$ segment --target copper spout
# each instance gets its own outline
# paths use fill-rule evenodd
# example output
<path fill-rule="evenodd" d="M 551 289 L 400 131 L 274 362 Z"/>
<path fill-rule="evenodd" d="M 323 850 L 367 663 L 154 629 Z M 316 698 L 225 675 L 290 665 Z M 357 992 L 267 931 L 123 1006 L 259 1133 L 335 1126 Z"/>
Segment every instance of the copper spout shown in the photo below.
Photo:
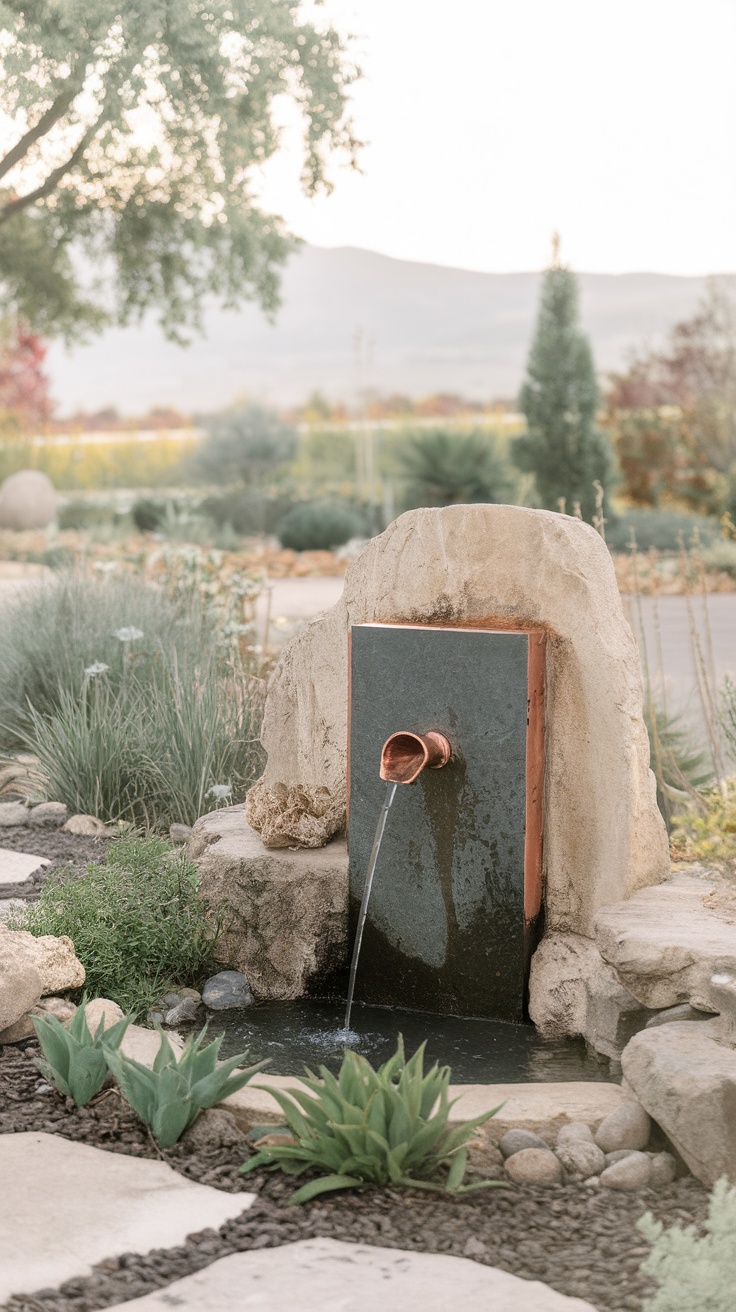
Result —
<path fill-rule="evenodd" d="M 412 784 L 425 768 L 438 769 L 447 764 L 451 756 L 451 746 L 445 736 L 438 732 L 431 731 L 423 735 L 404 731 L 393 734 L 386 741 L 381 752 L 380 779 L 399 784 Z"/>

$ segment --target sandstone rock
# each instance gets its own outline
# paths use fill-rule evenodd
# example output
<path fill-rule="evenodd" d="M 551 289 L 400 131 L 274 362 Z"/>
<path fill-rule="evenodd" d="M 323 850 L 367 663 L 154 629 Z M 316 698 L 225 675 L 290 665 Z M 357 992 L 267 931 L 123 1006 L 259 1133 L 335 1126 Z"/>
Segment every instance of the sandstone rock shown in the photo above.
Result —
<path fill-rule="evenodd" d="M 593 1133 L 588 1122 L 572 1122 L 562 1126 L 557 1136 L 556 1147 L 559 1148 L 572 1143 L 580 1141 L 592 1144 L 594 1143 Z"/>
<path fill-rule="evenodd" d="M 43 991 L 43 978 L 37 963 L 26 951 L 23 943 L 18 941 L 16 934 L 1 927 L 0 932 L 0 1031 L 5 1031 L 21 1019 L 39 1000 Z"/>
<path fill-rule="evenodd" d="M 546 909 L 548 927 L 590 934 L 596 910 L 664 877 L 669 867 L 668 847 L 649 766 L 649 745 L 642 717 L 642 677 L 636 644 L 624 616 L 611 561 L 604 543 L 587 524 L 555 513 L 498 505 L 461 505 L 408 512 L 372 541 L 348 571 L 343 597 L 333 609 L 302 628 L 283 650 L 269 688 L 263 732 L 268 758 L 263 783 L 342 789 L 346 776 L 348 635 L 352 624 L 398 621 L 463 625 L 487 624 L 490 617 L 545 625 L 550 633 L 548 652 L 555 688 L 547 708 L 546 822 L 545 827 Z"/>
<path fill-rule="evenodd" d="M 253 998 L 247 978 L 244 974 L 238 971 L 229 970 L 220 972 L 206 981 L 202 991 L 202 1001 L 208 1009 L 218 1011 L 236 1009 L 250 1006 L 253 1002 Z"/>
<path fill-rule="evenodd" d="M 566 1035 L 583 1037 L 600 1053 L 611 1059 L 618 1059 L 629 1039 L 645 1025 L 650 1013 L 620 982 L 614 970 L 604 963 L 594 941 L 579 935 L 566 933 L 551 933 L 543 938 L 532 959 L 530 978 L 529 1014 L 543 1034 L 550 1037 Z"/>
<path fill-rule="evenodd" d="M 700 1021 L 712 1019 L 712 1013 L 697 1010 L 688 1004 L 684 1003 L 663 1009 L 650 1016 L 646 1023 L 645 1028 L 649 1029 L 673 1022 L 694 1021 Z"/>
<path fill-rule="evenodd" d="M 693 1174 L 707 1185 L 712 1185 L 722 1174 L 736 1182 L 736 1050 L 718 1042 L 718 1021 L 699 1023 L 675 1023 L 641 1032 L 632 1039 L 622 1057 L 623 1072 L 640 1102 L 664 1131 Z"/>
<path fill-rule="evenodd" d="M 23 470 L 8 476 L 0 486 L 0 529 L 9 529 L 20 532 L 47 527 L 56 518 L 58 499 L 52 483 L 46 474 L 36 470 Z"/>
<path fill-rule="evenodd" d="M 0 1032 L 0 1045 L 10 1044 L 22 1041 L 33 1036 L 35 1032 L 32 1016 L 33 1012 L 28 1012 L 19 1018 L 16 1022 Z"/>
<path fill-rule="evenodd" d="M 124 1013 L 116 1002 L 103 998 L 96 998 L 85 1004 L 85 1015 L 89 1029 L 94 1036 L 101 1021 L 104 1016 L 104 1032 L 123 1019 Z"/>
<path fill-rule="evenodd" d="M 639 1150 L 646 1148 L 651 1132 L 651 1119 L 639 1102 L 632 1100 L 627 1102 L 603 1120 L 595 1135 L 595 1142 L 604 1153 L 626 1149 Z"/>
<path fill-rule="evenodd" d="M 246 799 L 246 817 L 252 828 L 259 832 L 264 846 L 268 848 L 320 848 L 345 829 L 346 809 L 346 790 L 343 786 L 332 792 L 327 787 L 307 788 L 302 785 L 289 786 L 277 782 L 269 784 L 259 781 L 249 790 Z"/>
<path fill-rule="evenodd" d="M 224 899 L 229 909 L 228 921 L 218 949 L 219 959 L 245 974 L 255 997 L 285 1000 L 301 997 L 310 985 L 329 975 L 336 965 L 343 965 L 347 952 L 348 862 L 345 840 L 335 840 L 320 851 L 269 852 L 246 820 L 243 806 L 215 811 L 197 820 L 188 851 L 199 868 L 203 896 L 214 906 Z"/>
<path fill-rule="evenodd" d="M 673 1182 L 676 1178 L 677 1168 L 675 1158 L 666 1151 L 652 1155 L 651 1159 L 650 1188 L 660 1189 Z"/>
<path fill-rule="evenodd" d="M 581 1138 L 569 1140 L 560 1144 L 559 1139 L 556 1149 L 556 1154 L 567 1172 L 577 1174 L 585 1178 L 600 1174 L 606 1167 L 605 1155 L 595 1143 L 587 1141 Z"/>
<path fill-rule="evenodd" d="M 732 974 L 725 972 L 712 975 L 710 982 L 710 992 L 712 1001 L 719 1011 L 717 1026 L 720 1041 L 733 1047 L 736 1046 L 736 979 Z"/>
<path fill-rule="evenodd" d="M 505 1169 L 508 1176 L 514 1183 L 521 1184 L 547 1185 L 561 1183 L 563 1178 L 563 1167 L 557 1156 L 550 1149 L 526 1148 L 507 1158 L 505 1162 Z"/>
<path fill-rule="evenodd" d="M 710 980 L 714 973 L 736 973 L 736 923 L 709 898 L 714 888 L 703 880 L 678 873 L 656 888 L 641 889 L 628 900 L 605 907 L 597 913 L 595 925 L 596 941 L 603 957 L 630 991 L 645 1007 L 662 1008 L 688 1002 L 698 1010 L 713 1011 Z"/>
<path fill-rule="evenodd" d="M 0 945 L 16 953 L 18 962 L 24 957 L 39 972 L 42 982 L 41 994 L 54 994 L 83 986 L 85 978 L 84 968 L 75 955 L 73 943 L 68 936 L 35 936 L 26 931 L 10 930 L 0 922 Z"/>
<path fill-rule="evenodd" d="M 75 814 L 68 818 L 61 827 L 62 831 L 77 835 L 86 835 L 93 836 L 104 835 L 106 828 L 104 822 L 94 816 L 83 814 Z"/>
<path fill-rule="evenodd" d="M 0 802 L 0 827 L 15 827 L 24 826 L 28 825 L 29 810 L 22 802 Z"/>
<path fill-rule="evenodd" d="M 651 1178 L 651 1165 L 649 1157 L 645 1153 L 633 1151 L 626 1156 L 605 1169 L 600 1176 L 600 1183 L 602 1187 L 625 1192 L 634 1192 L 649 1186 Z"/>
<path fill-rule="evenodd" d="M 42 998 L 34 1009 L 34 1015 L 51 1015 L 56 1017 L 63 1024 L 72 1017 L 77 1009 L 76 1005 L 67 998 L 50 996 Z"/>
<path fill-rule="evenodd" d="M 232 1113 L 221 1107 L 205 1109 L 185 1132 L 180 1141 L 191 1152 L 214 1150 L 245 1145 L 247 1139 Z"/>
<path fill-rule="evenodd" d="M 63 803 L 52 801 L 41 803 L 31 808 L 28 813 L 28 823 L 30 827 L 47 828 L 60 828 L 68 818 L 68 809 Z"/>
<path fill-rule="evenodd" d="M 169 835 L 172 842 L 177 845 L 187 843 L 192 834 L 192 827 L 184 824 L 172 823 L 169 830 Z"/>
<path fill-rule="evenodd" d="M 524 1130 L 509 1130 L 500 1141 L 498 1147 L 503 1157 L 507 1158 L 524 1149 L 531 1148 L 549 1150 L 549 1145 L 539 1136 Z"/>

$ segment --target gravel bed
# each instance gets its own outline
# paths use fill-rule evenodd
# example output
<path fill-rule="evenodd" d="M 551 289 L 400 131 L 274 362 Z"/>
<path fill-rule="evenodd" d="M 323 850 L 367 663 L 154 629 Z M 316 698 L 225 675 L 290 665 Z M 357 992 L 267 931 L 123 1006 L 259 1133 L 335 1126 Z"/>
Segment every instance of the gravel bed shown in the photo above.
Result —
<path fill-rule="evenodd" d="M 192 1151 L 181 1145 L 159 1152 L 144 1127 L 115 1089 L 104 1090 L 89 1107 L 81 1110 L 45 1086 L 31 1060 L 39 1049 L 31 1042 L 23 1047 L 0 1049 L 0 1132 L 45 1131 L 132 1156 L 159 1157 L 191 1179 L 233 1192 L 245 1189 L 258 1193 L 254 1206 L 220 1228 L 189 1236 L 185 1245 L 140 1256 L 129 1253 L 100 1263 L 90 1277 L 68 1281 L 59 1288 L 11 1298 L 3 1312 L 92 1312 L 162 1287 L 233 1252 L 268 1247 L 319 1236 L 390 1247 L 463 1256 L 528 1279 L 542 1280 L 561 1293 L 586 1299 L 603 1312 L 638 1312 L 653 1285 L 638 1272 L 648 1248 L 635 1223 L 647 1209 L 666 1223 L 701 1224 L 707 1211 L 707 1190 L 692 1178 L 681 1179 L 661 1191 L 623 1194 L 571 1184 L 542 1188 L 529 1186 L 490 1190 L 459 1198 L 391 1190 L 348 1192 L 294 1209 L 286 1205 L 295 1181 L 276 1175 L 238 1176 L 237 1148 Z"/>
<path fill-rule="evenodd" d="M 52 862 L 47 866 L 40 866 L 23 883 L 3 884 L 0 879 L 0 899 L 20 898 L 26 901 L 36 901 L 44 882 L 53 874 L 70 877 L 80 875 L 89 863 L 103 861 L 107 846 L 112 839 L 63 833 L 59 830 L 45 830 L 22 826 L 4 827 L 0 828 L 0 847 L 39 856 Z"/>

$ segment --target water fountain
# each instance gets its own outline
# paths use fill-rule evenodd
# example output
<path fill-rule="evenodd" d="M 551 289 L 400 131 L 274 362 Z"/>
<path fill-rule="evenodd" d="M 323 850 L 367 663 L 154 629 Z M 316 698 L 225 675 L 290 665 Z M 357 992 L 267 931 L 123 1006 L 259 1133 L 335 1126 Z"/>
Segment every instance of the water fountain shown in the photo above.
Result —
<path fill-rule="evenodd" d="M 597 911 L 663 879 L 668 867 L 667 843 L 649 767 L 638 654 L 623 613 L 608 549 L 591 527 L 569 517 L 524 508 L 480 505 L 411 512 L 395 522 L 350 568 L 341 602 L 304 628 L 284 649 L 269 689 L 263 737 L 268 758 L 260 793 L 276 811 L 279 851 L 267 850 L 238 807 L 199 820 L 192 846 L 208 896 L 229 899 L 233 922 L 222 952 L 248 975 L 257 998 L 283 1000 L 323 995 L 341 966 L 344 989 L 352 947 L 362 939 L 353 975 L 356 1004 L 423 1012 L 425 1033 L 434 1033 L 447 1015 L 504 1027 L 523 1021 L 530 964 L 535 1008 L 542 1017 L 568 1008 L 557 1033 L 585 1034 L 590 997 L 618 1016 L 619 999 L 594 946 Z M 301 807 L 320 843 L 334 832 L 347 795 L 348 852 L 339 836 L 317 850 L 289 851 L 291 821 Z M 379 815 L 385 827 L 377 863 L 371 858 Z M 389 817 L 387 783 L 397 786 Z"/>

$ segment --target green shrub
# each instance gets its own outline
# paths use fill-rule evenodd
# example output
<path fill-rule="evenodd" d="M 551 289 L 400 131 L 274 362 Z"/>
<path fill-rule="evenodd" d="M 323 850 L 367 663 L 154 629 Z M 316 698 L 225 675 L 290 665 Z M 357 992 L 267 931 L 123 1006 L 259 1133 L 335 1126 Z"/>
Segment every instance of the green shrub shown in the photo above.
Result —
<path fill-rule="evenodd" d="M 410 435 L 406 444 L 399 449 L 398 458 L 410 480 L 407 503 L 409 508 L 420 506 L 441 506 L 458 503 L 500 503 L 512 499 L 515 481 L 508 462 L 498 450 L 495 435 L 478 429 L 466 433 L 444 428 L 432 428 Z"/>
<path fill-rule="evenodd" d="M 722 571 L 732 576 L 736 575 L 736 541 L 722 538 L 716 540 L 702 551 L 701 556 L 705 568 L 709 570 Z"/>
<path fill-rule="evenodd" d="M 673 805 L 681 804 L 694 794 L 710 787 L 713 781 L 713 772 L 707 761 L 704 749 L 694 741 L 694 734 L 683 722 L 682 715 L 665 712 L 664 708 L 645 699 L 644 715 L 650 742 L 650 765 L 657 782 L 657 799 L 659 807 L 669 828 L 672 822 Z"/>
<path fill-rule="evenodd" d="M 199 417 L 199 422 L 208 435 L 197 447 L 192 458 L 192 469 L 196 476 L 208 483 L 216 483 L 227 486 L 237 483 L 258 484 L 281 466 L 291 461 L 296 453 L 299 437 L 294 427 L 281 421 L 275 413 L 255 404 L 239 403 L 217 413 Z"/>
<path fill-rule="evenodd" d="M 469 1186 L 462 1185 L 467 1163 L 467 1145 L 476 1128 L 496 1113 L 497 1108 L 451 1130 L 448 1125 L 450 1068 L 434 1065 L 425 1077 L 423 1069 L 424 1043 L 407 1063 L 401 1035 L 393 1057 L 376 1071 L 366 1059 L 347 1049 L 337 1079 L 323 1066 L 318 1079 L 311 1075 L 301 1081 L 305 1090 L 271 1091 L 282 1110 L 295 1143 L 266 1147 L 243 1166 L 243 1173 L 265 1166 L 297 1176 L 312 1168 L 323 1174 L 297 1191 L 290 1202 L 307 1202 L 320 1193 L 371 1184 L 460 1192 L 497 1185 L 499 1181 L 485 1181 Z"/>
<path fill-rule="evenodd" d="M 69 1023 L 65 1026 L 53 1015 L 34 1018 L 33 1023 L 45 1060 L 36 1060 L 35 1064 L 45 1077 L 64 1095 L 73 1099 L 77 1106 L 84 1106 L 100 1090 L 108 1074 L 107 1053 L 118 1049 L 131 1018 L 126 1017 L 105 1031 L 105 1017 L 101 1017 L 94 1036 L 90 1033 L 83 1003 L 77 1009 Z"/>
<path fill-rule="evenodd" d="M 653 548 L 661 552 L 678 552 L 678 535 L 682 533 L 687 544 L 691 539 L 696 528 L 701 542 L 705 547 L 719 539 L 720 523 L 716 518 L 668 510 L 644 509 L 630 509 L 613 518 L 606 526 L 606 543 L 612 552 L 626 552 L 630 547 L 632 527 L 635 533 L 639 551 L 647 551 Z"/>
<path fill-rule="evenodd" d="M 0 625 L 0 749 L 21 747 L 29 722 L 29 702 L 39 716 L 55 713 L 64 690 L 79 698 L 86 679 L 85 670 L 100 664 L 106 665 L 105 678 L 112 690 L 130 683 L 134 674 L 136 685 L 144 687 L 160 679 L 162 651 L 176 657 L 179 669 L 189 669 L 210 662 L 214 639 L 203 613 L 194 605 L 172 604 L 160 590 L 129 574 L 94 576 L 69 571 L 50 581 L 26 590 L 13 601 L 3 604 L 3 621 Z M 131 640 L 118 637 L 137 629 L 143 636 Z"/>
<path fill-rule="evenodd" d="M 86 972 L 86 986 L 90 994 L 114 1000 L 128 1013 L 145 1010 L 172 985 L 199 987 L 213 965 L 213 952 L 222 918 L 211 915 L 199 894 L 196 866 L 161 838 L 122 838 L 111 844 L 101 865 L 90 866 L 81 877 L 63 880 L 53 875 L 44 886 L 39 900 L 29 905 L 10 927 L 26 929 L 35 935 L 68 935 Z"/>
<path fill-rule="evenodd" d="M 278 528 L 278 537 L 283 547 L 298 551 L 309 550 L 328 550 L 341 546 L 351 538 L 364 536 L 366 531 L 365 521 L 357 510 L 346 503 L 325 501 L 299 503 L 283 517 Z"/>
<path fill-rule="evenodd" d="M 642 1264 L 642 1271 L 658 1282 L 659 1290 L 645 1301 L 642 1312 L 734 1312 L 734 1274 L 736 1270 L 736 1190 L 723 1178 L 716 1184 L 711 1197 L 705 1235 L 701 1238 L 694 1226 L 683 1228 L 678 1225 L 667 1230 L 648 1213 L 638 1223 L 639 1230 L 653 1245 L 652 1251 Z"/>
<path fill-rule="evenodd" d="M 153 1136 L 160 1146 L 167 1147 L 175 1143 L 203 1110 L 213 1106 L 243 1087 L 266 1062 L 235 1072 L 248 1054 L 239 1054 L 218 1065 L 217 1060 L 222 1036 L 206 1047 L 201 1046 L 206 1034 L 206 1026 L 199 1034 L 188 1040 L 178 1060 L 166 1035 L 160 1030 L 161 1044 L 151 1069 L 119 1052 L 107 1054 L 109 1066 L 126 1100 L 150 1128 Z"/>
<path fill-rule="evenodd" d="M 69 501 L 59 510 L 58 517 L 59 528 L 63 530 L 84 530 L 102 525 L 112 524 L 124 518 L 108 504 L 79 499 Z"/>
<path fill-rule="evenodd" d="M 267 495 L 258 491 L 235 490 L 218 496 L 210 496 L 201 503 L 200 510 L 219 528 L 229 525 L 235 533 L 243 536 L 275 533 L 281 521 L 293 506 L 293 499 L 287 495 Z"/>
<path fill-rule="evenodd" d="M 167 507 L 165 503 L 143 498 L 136 501 L 131 509 L 131 516 L 136 527 L 141 532 L 154 532 L 158 530 L 165 524 L 167 517 Z"/>

